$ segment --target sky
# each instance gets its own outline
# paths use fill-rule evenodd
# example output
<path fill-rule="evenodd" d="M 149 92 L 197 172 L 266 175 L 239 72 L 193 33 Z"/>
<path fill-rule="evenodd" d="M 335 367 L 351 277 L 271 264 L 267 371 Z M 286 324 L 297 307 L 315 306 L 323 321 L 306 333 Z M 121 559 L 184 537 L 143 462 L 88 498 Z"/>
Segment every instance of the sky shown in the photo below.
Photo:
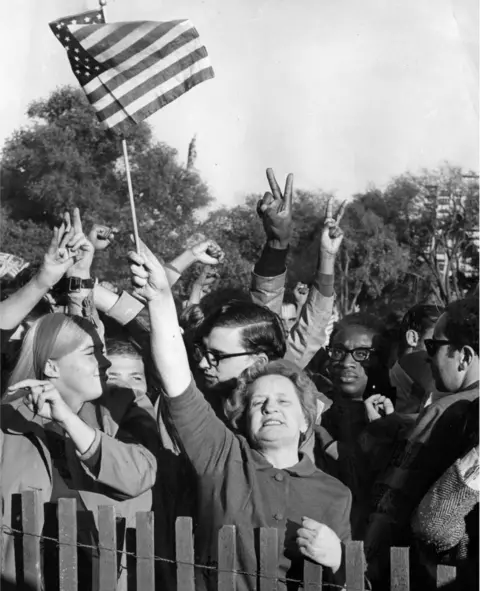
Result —
<path fill-rule="evenodd" d="M 243 202 L 246 193 L 266 191 L 265 169 L 272 166 L 281 184 L 289 171 L 294 173 L 297 189 L 333 191 L 342 200 L 372 184 L 381 187 L 397 174 L 435 167 L 446 161 L 474 170 L 479 170 L 478 68 L 478 0 L 257 0 L 108 0 L 106 18 L 110 21 L 191 19 L 208 51 L 217 77 L 198 86 L 149 118 L 155 138 L 177 148 L 181 162 L 186 162 L 189 140 L 197 133 L 198 169 L 219 204 L 232 205 Z M 29 101 L 46 96 L 60 84 L 78 85 L 63 49 L 49 29 L 48 21 L 98 6 L 95 0 L 17 0 L 0 6 L 0 71 L 3 91 L 0 95 L 0 146 L 13 131 L 28 122 L 25 113 Z"/>

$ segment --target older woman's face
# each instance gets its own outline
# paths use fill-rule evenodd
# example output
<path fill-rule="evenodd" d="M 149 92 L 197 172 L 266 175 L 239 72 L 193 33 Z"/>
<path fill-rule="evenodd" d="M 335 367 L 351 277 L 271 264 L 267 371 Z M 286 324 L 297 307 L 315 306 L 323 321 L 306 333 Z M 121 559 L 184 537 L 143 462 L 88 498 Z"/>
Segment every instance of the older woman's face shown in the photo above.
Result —
<path fill-rule="evenodd" d="M 255 447 L 262 448 L 272 447 L 277 448 L 293 444 L 298 445 L 300 434 L 307 432 L 307 423 L 297 393 L 293 384 L 288 378 L 278 375 L 267 375 L 259 378 L 252 384 L 248 410 L 248 432 L 250 440 Z"/>

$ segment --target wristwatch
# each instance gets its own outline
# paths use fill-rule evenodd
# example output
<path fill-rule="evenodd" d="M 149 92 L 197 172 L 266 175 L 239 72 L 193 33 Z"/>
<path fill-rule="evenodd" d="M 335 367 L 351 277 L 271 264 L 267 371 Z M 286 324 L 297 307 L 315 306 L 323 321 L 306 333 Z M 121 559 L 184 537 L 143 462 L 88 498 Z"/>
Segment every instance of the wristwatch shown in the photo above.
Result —
<path fill-rule="evenodd" d="M 59 283 L 59 287 L 65 292 L 79 292 L 83 289 L 93 289 L 95 285 L 95 279 L 93 278 L 84 279 L 77 277 L 64 277 Z"/>

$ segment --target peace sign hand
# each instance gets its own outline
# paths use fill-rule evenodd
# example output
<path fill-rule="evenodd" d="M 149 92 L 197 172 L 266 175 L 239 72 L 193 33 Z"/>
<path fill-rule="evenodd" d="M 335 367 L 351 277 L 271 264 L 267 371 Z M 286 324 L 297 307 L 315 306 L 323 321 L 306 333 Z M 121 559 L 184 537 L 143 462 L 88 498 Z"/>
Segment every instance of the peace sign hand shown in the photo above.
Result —
<path fill-rule="evenodd" d="M 265 193 L 263 198 L 257 203 L 257 212 L 263 222 L 265 232 L 270 246 L 279 249 L 283 249 L 287 247 L 290 241 L 293 227 L 292 209 L 293 195 L 293 174 L 289 174 L 287 178 L 283 196 L 272 169 L 270 167 L 266 172 L 271 191 Z"/>
<path fill-rule="evenodd" d="M 74 265 L 69 268 L 67 273 L 67 277 L 71 277 L 75 276 L 83 278 L 90 278 L 90 270 L 93 260 L 95 249 L 83 232 L 79 208 L 74 208 L 72 216 L 72 222 L 68 211 L 64 215 L 64 222 L 71 235 L 71 237 L 67 244 L 67 248 L 74 253 L 75 261 Z"/>
<path fill-rule="evenodd" d="M 53 235 L 48 249 L 44 257 L 43 262 L 38 274 L 38 282 L 46 287 L 51 288 L 61 279 L 66 272 L 74 263 L 74 259 L 71 253 L 66 246 L 71 238 L 71 232 L 68 231 L 66 225 L 63 221 L 59 228 L 53 228 Z"/>
<path fill-rule="evenodd" d="M 332 256 L 336 255 L 340 247 L 344 234 L 339 224 L 345 212 L 346 206 L 346 201 L 342 203 L 335 217 L 333 217 L 333 197 L 330 197 L 327 203 L 326 217 L 325 219 L 321 237 L 321 249 L 324 253 Z"/>

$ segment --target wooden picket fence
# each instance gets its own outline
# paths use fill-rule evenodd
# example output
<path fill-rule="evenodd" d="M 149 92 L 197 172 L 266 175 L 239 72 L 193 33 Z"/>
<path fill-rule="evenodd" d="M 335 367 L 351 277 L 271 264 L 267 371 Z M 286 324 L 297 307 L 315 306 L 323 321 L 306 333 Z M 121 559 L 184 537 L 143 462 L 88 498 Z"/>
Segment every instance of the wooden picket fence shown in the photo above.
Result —
<path fill-rule="evenodd" d="M 37 491 L 28 491 L 21 494 L 23 565 L 24 583 L 30 591 L 42 591 L 41 555 L 42 528 L 43 516 Z M 57 512 L 58 520 L 59 574 L 60 591 L 78 591 L 77 526 L 76 499 L 59 499 Z M 118 583 L 116 518 L 114 506 L 103 506 L 98 508 L 100 591 L 116 591 Z M 154 555 L 154 512 L 145 512 L 136 514 L 136 589 L 140 591 L 155 590 L 155 562 L 163 559 Z M 194 548 L 191 518 L 179 517 L 176 522 L 176 569 L 178 591 L 195 591 L 194 566 Z M 235 526 L 223 526 L 219 532 L 218 555 L 218 591 L 236 591 L 236 577 L 243 574 L 235 572 Z M 260 528 L 260 552 L 259 591 L 278 591 L 277 571 L 277 530 L 273 528 Z M 363 542 L 349 542 L 346 547 L 346 591 L 365 591 Z M 410 591 L 409 548 L 391 548 L 391 591 Z M 333 585 L 322 585 L 322 568 L 306 560 L 303 576 L 303 589 L 310 591 L 335 590 Z M 455 582 L 456 568 L 439 565 L 437 569 L 437 589 Z M 8 533 L 8 524 L 3 525 Z M 20 533 L 11 530 L 12 535 Z"/>

